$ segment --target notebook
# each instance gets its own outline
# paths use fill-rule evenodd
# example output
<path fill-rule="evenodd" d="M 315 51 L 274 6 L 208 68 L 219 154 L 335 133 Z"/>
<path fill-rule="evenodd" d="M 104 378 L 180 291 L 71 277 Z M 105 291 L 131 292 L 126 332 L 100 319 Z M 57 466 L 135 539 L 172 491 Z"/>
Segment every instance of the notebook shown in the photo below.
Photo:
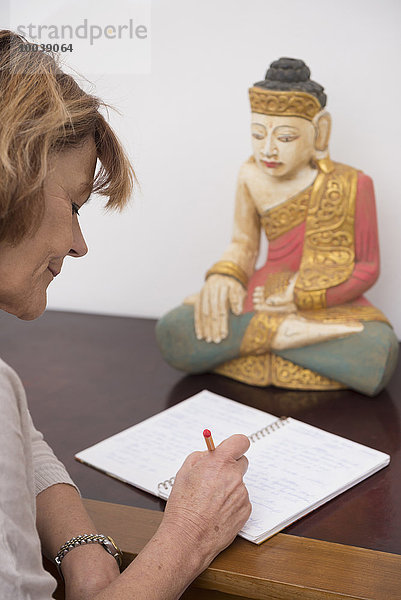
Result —
<path fill-rule="evenodd" d="M 168 498 L 176 474 L 187 455 L 196 450 L 207 450 L 202 433 L 205 428 L 211 429 L 216 445 L 233 433 L 245 433 L 252 444 L 246 454 L 249 460 L 249 468 L 244 478 L 252 506 L 252 513 L 239 535 L 252 542 L 259 544 L 292 523 L 378 471 L 390 462 L 389 455 L 325 431 L 292 418 L 278 417 L 204 390 L 194 396 L 77 454 L 76 459 L 109 475 L 164 499 Z"/>

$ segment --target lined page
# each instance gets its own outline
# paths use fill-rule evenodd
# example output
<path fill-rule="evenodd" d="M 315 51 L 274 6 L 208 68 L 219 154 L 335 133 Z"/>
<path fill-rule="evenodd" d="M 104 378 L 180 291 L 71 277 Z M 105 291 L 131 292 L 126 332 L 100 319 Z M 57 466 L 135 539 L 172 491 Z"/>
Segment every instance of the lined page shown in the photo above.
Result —
<path fill-rule="evenodd" d="M 259 542 L 389 463 L 388 455 L 290 418 L 277 429 L 252 443 L 247 453 L 249 468 L 244 478 L 252 506 L 252 513 L 240 534 L 247 539 Z M 196 450 L 206 450 L 202 433 L 205 428 L 211 429 L 216 446 L 227 437 L 235 433 L 251 434 L 277 421 L 277 417 L 204 390 L 198 394 L 148 419 L 77 454 L 76 458 L 115 477 L 151 493 L 167 499 L 172 486 L 161 487 L 157 485 L 174 477 L 188 454 Z"/>
<path fill-rule="evenodd" d="M 275 416 L 228 399 L 205 390 L 198 394 L 152 417 L 77 454 L 77 459 L 122 480 L 158 496 L 158 483 L 175 476 L 187 455 L 196 450 L 207 450 L 202 433 L 205 428 L 210 428 L 216 445 L 224 439 L 235 433 L 243 433 L 248 434 L 276 420 Z"/>
<path fill-rule="evenodd" d="M 253 444 L 252 450 L 248 453 L 250 464 L 244 480 L 248 488 L 253 509 L 251 516 L 243 530 L 247 536 L 256 537 L 263 532 L 273 531 L 282 523 L 292 522 L 332 497 L 389 463 L 388 455 L 290 418 L 280 429 Z"/>

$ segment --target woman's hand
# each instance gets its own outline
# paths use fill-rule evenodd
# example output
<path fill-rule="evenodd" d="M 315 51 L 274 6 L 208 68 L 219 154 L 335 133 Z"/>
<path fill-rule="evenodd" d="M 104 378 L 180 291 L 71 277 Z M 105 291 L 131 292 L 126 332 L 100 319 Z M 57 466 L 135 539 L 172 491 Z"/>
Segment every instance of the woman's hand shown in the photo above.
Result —
<path fill-rule="evenodd" d="M 249 439 L 243 435 L 233 435 L 218 446 L 215 451 L 195 452 L 187 458 L 178 473 L 160 526 L 152 538 L 120 576 L 116 578 L 116 561 L 100 547 L 78 547 L 67 554 L 63 560 L 66 579 L 70 579 L 70 570 L 74 572 L 73 579 L 77 583 L 67 590 L 66 600 L 109 600 L 114 597 L 123 600 L 173 600 L 181 597 L 187 587 L 210 563 L 217 554 L 230 544 L 250 516 L 251 508 L 247 491 L 243 483 L 243 476 L 247 469 L 248 461 L 242 454 L 249 448 Z M 97 553 L 96 561 L 93 554 L 85 555 L 90 561 L 86 565 L 87 570 L 94 567 L 97 571 L 89 585 L 78 588 L 84 563 L 85 549 Z M 104 568 L 106 577 L 113 581 L 96 594 L 96 589 L 101 589 L 105 582 L 97 579 Z M 72 563 L 76 561 L 80 561 L 77 566 Z"/>
<path fill-rule="evenodd" d="M 198 296 L 196 297 L 194 310 L 195 326 L 196 335 L 198 339 L 204 339 L 208 342 L 218 343 L 227 337 L 228 333 L 228 311 L 230 310 L 236 315 L 242 314 L 243 304 L 246 295 L 246 291 L 240 283 L 234 278 L 217 274 L 209 276 Z"/>
<path fill-rule="evenodd" d="M 173 531 L 176 537 L 177 531 L 183 544 L 193 548 L 199 555 L 202 570 L 208 566 L 215 556 L 232 542 L 251 514 L 251 507 L 247 490 L 242 480 L 248 466 L 248 460 L 243 454 L 248 450 L 250 443 L 246 436 L 238 434 L 225 439 L 214 451 L 195 452 L 188 456 L 178 473 L 167 505 L 161 527 Z"/>

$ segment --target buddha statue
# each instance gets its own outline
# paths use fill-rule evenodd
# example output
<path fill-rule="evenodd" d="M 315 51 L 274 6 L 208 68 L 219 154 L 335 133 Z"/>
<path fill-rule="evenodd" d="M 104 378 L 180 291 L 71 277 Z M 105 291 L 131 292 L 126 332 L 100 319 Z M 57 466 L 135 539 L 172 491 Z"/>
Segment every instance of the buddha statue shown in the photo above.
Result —
<path fill-rule="evenodd" d="M 350 388 L 371 396 L 376 395 L 387 383 L 397 363 L 398 343 L 391 325 L 383 313 L 369 302 L 363 295 L 377 280 L 379 273 L 379 250 L 374 191 L 371 178 L 356 168 L 330 160 L 328 148 L 332 120 L 326 109 L 326 95 L 322 86 L 310 79 L 310 70 L 301 59 L 281 58 L 270 65 L 264 80 L 256 83 L 249 89 L 253 155 L 241 165 L 238 178 L 232 240 L 219 260 L 206 272 L 206 280 L 200 292 L 186 298 L 182 304 L 161 318 L 156 327 L 156 337 L 163 356 L 170 365 L 189 373 L 215 372 L 251 385 L 270 386 L 307 390 L 324 390 Z M 261 227 L 268 238 L 267 260 L 261 268 L 255 269 L 259 248 Z"/>

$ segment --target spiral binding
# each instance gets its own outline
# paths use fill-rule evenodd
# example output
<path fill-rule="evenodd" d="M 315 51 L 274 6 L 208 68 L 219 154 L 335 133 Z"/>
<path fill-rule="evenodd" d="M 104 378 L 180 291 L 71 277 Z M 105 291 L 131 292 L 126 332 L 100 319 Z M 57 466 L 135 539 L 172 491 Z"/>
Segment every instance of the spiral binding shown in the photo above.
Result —
<path fill-rule="evenodd" d="M 168 491 L 173 486 L 175 479 L 175 477 L 171 477 L 171 478 L 164 481 L 158 483 L 158 490 L 162 492 L 165 490 L 166 491 Z"/>
<path fill-rule="evenodd" d="M 288 422 L 288 417 L 280 417 L 280 418 L 263 428 L 249 435 L 248 439 L 253 443 L 265 436 L 268 435 L 281 428 Z"/>

